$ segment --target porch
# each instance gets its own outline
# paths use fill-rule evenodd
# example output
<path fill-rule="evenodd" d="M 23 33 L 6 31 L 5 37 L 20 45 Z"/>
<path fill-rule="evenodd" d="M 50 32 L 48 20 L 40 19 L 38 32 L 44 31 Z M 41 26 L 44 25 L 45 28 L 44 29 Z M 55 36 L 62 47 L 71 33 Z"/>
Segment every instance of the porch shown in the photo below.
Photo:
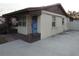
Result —
<path fill-rule="evenodd" d="M 8 40 L 8 42 L 20 39 L 30 43 L 40 40 L 40 35 L 41 34 L 37 33 L 32 34 L 34 33 L 26 35 L 15 33 L 17 34 L 1 34 L 0 37 L 4 37 L 7 42 Z"/>
<path fill-rule="evenodd" d="M 17 30 L 19 34 L 18 33 L 17 37 L 21 38 L 25 41 L 29 42 L 30 43 L 37 41 L 41 39 L 40 36 L 41 38 L 40 34 L 40 30 L 39 32 L 40 26 L 39 28 L 40 24 L 40 21 L 38 20 L 40 20 L 38 15 L 27 15 L 26 14 L 25 19 L 20 18 L 22 19 L 20 20 L 24 20 L 26 21 L 22 21 L 20 25 L 18 25 Z M 22 24 L 22 22 L 23 22 L 23 23 Z M 23 25 L 24 24 L 26 25 Z"/>
<path fill-rule="evenodd" d="M 10 34 L 10 33 L 6 35 L 3 35 L 9 38 L 9 39 L 6 40 L 11 41 L 14 39 L 15 41 L 16 39 L 21 39 L 30 43 L 40 40 L 40 38 L 41 36 L 40 36 L 40 21 L 39 21 L 40 19 L 39 18 L 40 18 L 40 15 L 27 15 L 27 14 L 20 14 L 20 15 L 10 15 L 10 17 L 6 18 L 6 20 L 8 20 L 7 23 L 11 22 L 13 25 L 10 25 L 10 27 L 17 30 L 17 33 L 13 34 L 14 32 Z M 17 26 L 13 26 L 16 22 L 13 21 L 17 21 L 18 22 L 18 25 Z M 10 39 L 13 38 L 13 39 Z M 8 22 L 8 21 L 10 21 Z M 14 23 L 14 24 L 13 23 Z M 8 27 L 9 27 L 9 26 Z"/>

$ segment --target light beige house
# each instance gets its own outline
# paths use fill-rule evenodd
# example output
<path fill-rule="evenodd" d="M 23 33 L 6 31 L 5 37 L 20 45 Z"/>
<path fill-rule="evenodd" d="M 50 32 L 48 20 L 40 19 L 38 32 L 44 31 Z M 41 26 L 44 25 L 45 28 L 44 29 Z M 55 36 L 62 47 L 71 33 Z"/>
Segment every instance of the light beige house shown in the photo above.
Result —
<path fill-rule="evenodd" d="M 69 18 L 61 5 L 62 4 L 56 4 L 54 5 L 47 6 L 41 7 L 36 7 L 28 8 L 21 10 L 6 14 L 5 14 L 2 16 L 6 18 L 6 20 L 11 21 L 14 19 L 16 19 L 19 23 L 17 27 L 16 28 L 18 32 L 18 33 L 28 36 L 28 38 L 26 38 L 26 41 L 30 42 L 33 41 L 31 42 L 38 40 L 37 37 L 42 40 L 43 39 L 47 39 L 45 38 L 49 37 L 53 35 L 57 35 L 55 34 L 61 33 L 70 29 L 68 28 Z"/>

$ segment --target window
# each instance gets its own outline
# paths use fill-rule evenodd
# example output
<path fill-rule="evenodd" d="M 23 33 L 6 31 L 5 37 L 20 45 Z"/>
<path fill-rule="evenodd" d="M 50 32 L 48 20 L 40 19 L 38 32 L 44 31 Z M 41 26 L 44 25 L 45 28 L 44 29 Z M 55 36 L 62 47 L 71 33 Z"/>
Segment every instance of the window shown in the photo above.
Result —
<path fill-rule="evenodd" d="M 73 19 L 70 19 L 70 22 L 73 22 Z"/>
<path fill-rule="evenodd" d="M 52 16 L 52 27 L 55 27 L 56 26 L 56 22 L 54 21 L 56 21 L 56 17 L 54 16 Z"/>
<path fill-rule="evenodd" d="M 62 25 L 64 25 L 64 18 L 62 18 Z"/>
<path fill-rule="evenodd" d="M 12 25 L 17 25 L 17 23 L 18 23 L 16 18 L 14 17 L 11 18 Z"/>
<path fill-rule="evenodd" d="M 19 16 L 19 26 L 26 26 L 26 16 Z"/>

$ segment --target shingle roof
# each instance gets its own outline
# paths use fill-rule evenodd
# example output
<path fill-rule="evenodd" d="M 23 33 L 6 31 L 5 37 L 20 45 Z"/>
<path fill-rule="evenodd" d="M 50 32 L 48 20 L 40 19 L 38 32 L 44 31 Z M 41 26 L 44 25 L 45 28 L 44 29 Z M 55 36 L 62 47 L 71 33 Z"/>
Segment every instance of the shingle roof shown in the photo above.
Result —
<path fill-rule="evenodd" d="M 58 3 L 56 4 L 47 6 L 37 7 L 33 7 L 27 8 L 20 10 L 9 13 L 2 15 L 4 16 L 8 16 L 9 15 L 21 13 L 33 11 L 41 10 L 45 10 L 56 13 L 64 15 L 68 16 L 67 15 L 65 11 L 60 3 Z"/>

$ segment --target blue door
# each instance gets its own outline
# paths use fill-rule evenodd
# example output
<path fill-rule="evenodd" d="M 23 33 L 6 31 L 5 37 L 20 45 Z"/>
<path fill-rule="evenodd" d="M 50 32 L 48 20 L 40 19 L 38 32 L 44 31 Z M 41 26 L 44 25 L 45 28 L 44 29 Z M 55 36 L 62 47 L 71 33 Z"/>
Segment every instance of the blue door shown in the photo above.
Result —
<path fill-rule="evenodd" d="M 32 33 L 37 33 L 37 16 L 32 16 Z"/>

